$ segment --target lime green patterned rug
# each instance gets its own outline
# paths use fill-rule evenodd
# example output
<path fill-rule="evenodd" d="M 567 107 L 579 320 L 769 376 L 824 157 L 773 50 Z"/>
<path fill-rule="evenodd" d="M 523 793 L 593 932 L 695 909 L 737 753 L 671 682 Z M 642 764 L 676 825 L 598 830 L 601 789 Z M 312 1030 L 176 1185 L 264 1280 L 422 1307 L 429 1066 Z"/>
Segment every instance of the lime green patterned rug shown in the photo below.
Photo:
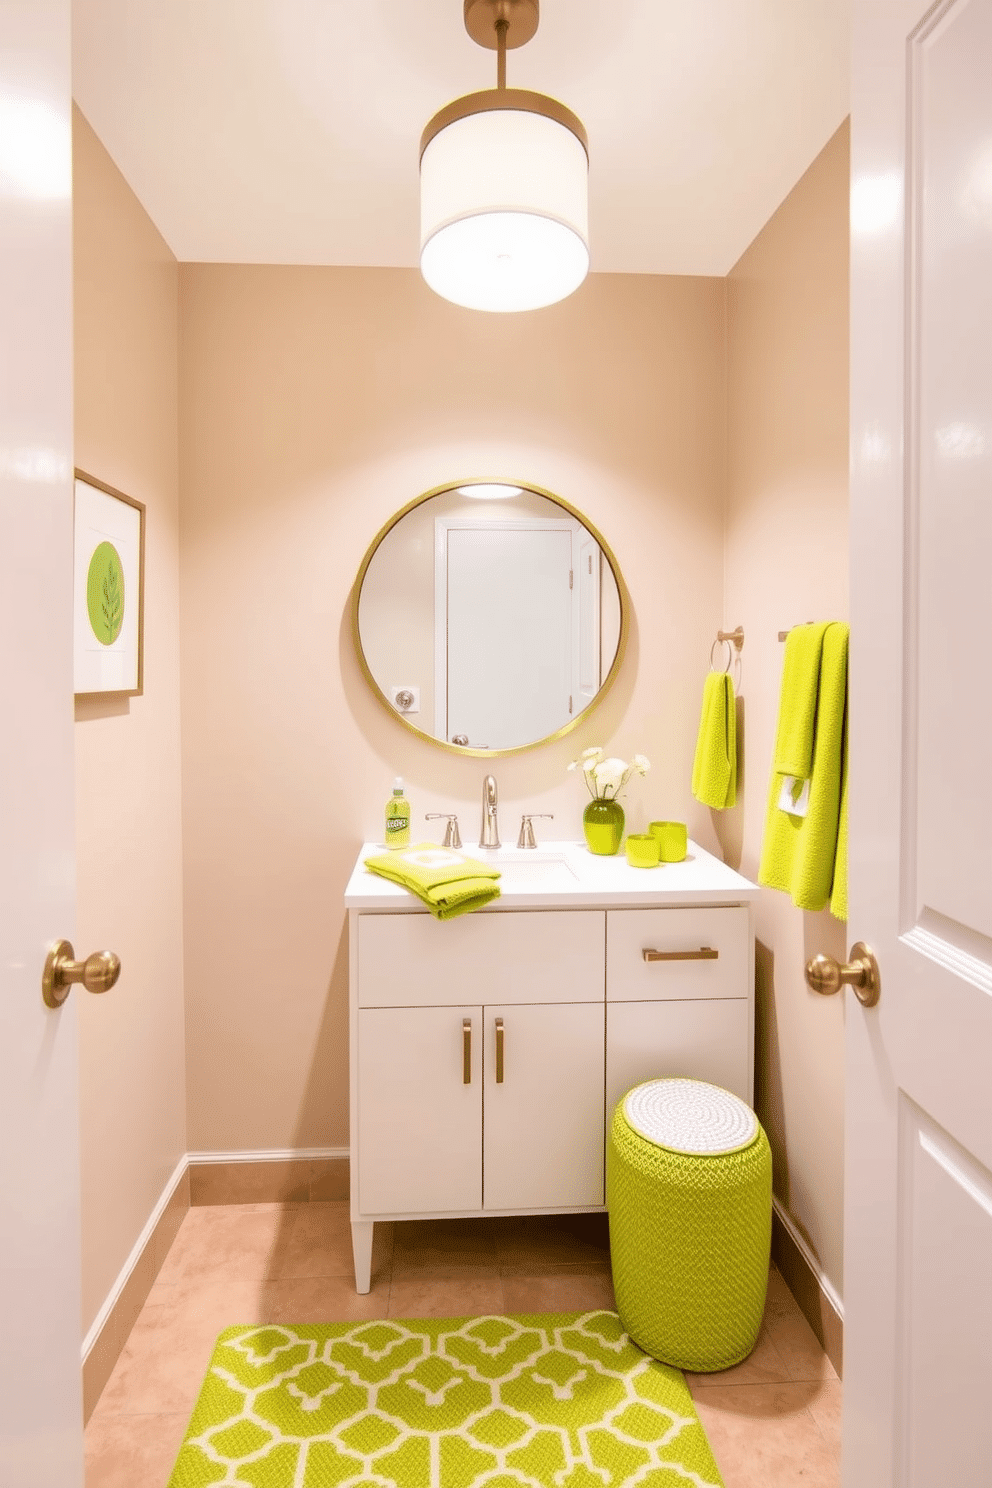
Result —
<path fill-rule="evenodd" d="M 284 1488 L 605 1488 L 724 1488 L 682 1374 L 647 1357 L 625 1335 L 615 1312 L 594 1312 L 288 1326 L 270 1325 L 227 1329 L 219 1339 L 168 1488 L 199 1488 L 209 1484 Z"/>

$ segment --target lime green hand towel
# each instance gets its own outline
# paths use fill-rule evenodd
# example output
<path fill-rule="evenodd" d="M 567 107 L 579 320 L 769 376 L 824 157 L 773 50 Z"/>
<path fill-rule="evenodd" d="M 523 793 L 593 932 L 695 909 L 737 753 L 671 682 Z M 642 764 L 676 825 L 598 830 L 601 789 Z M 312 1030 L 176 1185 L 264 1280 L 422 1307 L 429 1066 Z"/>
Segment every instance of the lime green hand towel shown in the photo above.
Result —
<path fill-rule="evenodd" d="M 366 859 L 365 869 L 402 885 L 418 897 L 437 919 L 447 919 L 479 908 L 501 896 L 497 881 L 500 871 L 453 849 L 439 847 L 435 844 L 424 843 Z"/>
<path fill-rule="evenodd" d="M 773 769 L 780 774 L 805 779 L 811 775 L 820 668 L 823 641 L 829 622 L 794 626 L 786 637 Z"/>
<path fill-rule="evenodd" d="M 849 626 L 834 622 L 827 626 L 818 656 L 812 647 L 807 653 L 808 664 L 817 666 L 814 738 L 805 816 L 781 809 L 783 786 L 792 772 L 780 772 L 773 764 L 758 879 L 759 883 L 789 893 L 797 907 L 821 911 L 830 900 L 837 865 L 844 754 Z M 802 692 L 808 693 L 811 685 L 808 678 L 802 678 Z M 779 712 L 788 705 L 784 694 Z"/>
<path fill-rule="evenodd" d="M 736 704 L 733 683 L 729 673 L 710 672 L 705 679 L 700 724 L 692 775 L 692 793 L 701 803 L 719 809 L 735 806 L 737 763 L 736 728 Z"/>

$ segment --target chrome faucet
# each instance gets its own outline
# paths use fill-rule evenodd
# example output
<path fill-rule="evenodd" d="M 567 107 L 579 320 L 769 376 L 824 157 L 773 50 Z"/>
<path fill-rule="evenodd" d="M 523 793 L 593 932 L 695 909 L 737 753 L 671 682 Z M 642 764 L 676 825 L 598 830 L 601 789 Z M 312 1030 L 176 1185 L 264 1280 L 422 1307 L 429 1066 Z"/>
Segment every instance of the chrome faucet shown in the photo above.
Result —
<path fill-rule="evenodd" d="M 479 847 L 500 848 L 497 812 L 497 788 L 495 778 L 491 775 L 487 775 L 483 783 L 482 806 L 482 818 Z"/>

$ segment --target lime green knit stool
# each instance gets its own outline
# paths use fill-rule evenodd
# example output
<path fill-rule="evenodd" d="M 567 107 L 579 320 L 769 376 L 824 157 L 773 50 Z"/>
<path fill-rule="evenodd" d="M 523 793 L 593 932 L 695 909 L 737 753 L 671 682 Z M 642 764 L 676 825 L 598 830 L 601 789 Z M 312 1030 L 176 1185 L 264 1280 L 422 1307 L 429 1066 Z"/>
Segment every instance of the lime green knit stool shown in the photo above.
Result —
<path fill-rule="evenodd" d="M 612 1120 L 607 1159 L 607 1200 L 616 1308 L 626 1332 L 646 1353 L 674 1367 L 705 1372 L 725 1369 L 743 1360 L 755 1346 L 763 1314 L 770 1256 L 772 1163 L 768 1141 L 753 1111 L 736 1096 L 716 1086 L 693 1080 L 664 1078 L 637 1086 L 617 1105 Z"/>

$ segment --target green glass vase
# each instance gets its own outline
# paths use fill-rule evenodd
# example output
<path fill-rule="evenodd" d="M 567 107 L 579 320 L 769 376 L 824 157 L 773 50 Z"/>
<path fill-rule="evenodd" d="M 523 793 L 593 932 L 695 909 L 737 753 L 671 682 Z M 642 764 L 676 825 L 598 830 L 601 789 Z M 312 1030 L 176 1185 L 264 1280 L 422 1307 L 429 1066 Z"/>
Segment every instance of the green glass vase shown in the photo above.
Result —
<path fill-rule="evenodd" d="M 583 828 L 586 842 L 590 852 L 600 855 L 614 855 L 618 852 L 623 835 L 625 820 L 623 808 L 616 799 L 593 799 L 587 805 L 583 814 Z"/>

